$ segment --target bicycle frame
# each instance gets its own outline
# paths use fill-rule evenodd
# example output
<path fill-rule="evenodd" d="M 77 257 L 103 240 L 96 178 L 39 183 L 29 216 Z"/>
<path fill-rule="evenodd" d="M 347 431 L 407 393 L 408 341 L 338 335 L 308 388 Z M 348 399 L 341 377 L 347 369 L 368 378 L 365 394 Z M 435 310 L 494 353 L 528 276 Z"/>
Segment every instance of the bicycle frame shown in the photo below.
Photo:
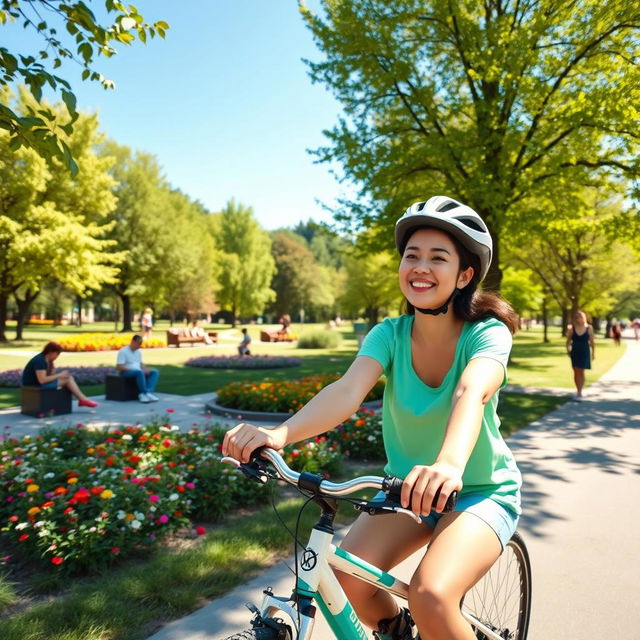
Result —
<path fill-rule="evenodd" d="M 298 557 L 298 582 L 290 599 L 276 597 L 270 591 L 266 591 L 260 611 L 262 618 L 275 618 L 279 612 L 285 613 L 290 619 L 295 629 L 293 640 L 310 640 L 315 620 L 315 608 L 309 605 L 317 604 L 336 638 L 340 640 L 367 640 L 368 636 L 333 572 L 333 567 L 406 600 L 408 596 L 409 586 L 399 579 L 333 544 L 334 531 L 317 525 L 312 531 L 307 548 Z M 483 632 L 489 640 L 504 640 L 500 636 L 480 622 L 474 616 L 463 610 L 462 614 L 468 622 Z"/>

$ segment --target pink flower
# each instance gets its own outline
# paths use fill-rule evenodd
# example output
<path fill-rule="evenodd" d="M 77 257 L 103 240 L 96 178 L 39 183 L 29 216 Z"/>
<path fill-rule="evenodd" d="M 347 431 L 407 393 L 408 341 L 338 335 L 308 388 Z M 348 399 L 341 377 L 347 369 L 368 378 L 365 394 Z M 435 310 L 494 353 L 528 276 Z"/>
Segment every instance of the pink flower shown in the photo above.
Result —
<path fill-rule="evenodd" d="M 168 413 L 174 413 L 175 410 L 172 408 L 167 408 L 166 411 Z"/>
<path fill-rule="evenodd" d="M 158 495 L 154 494 L 149 497 L 150 502 L 155 503 L 157 503 L 160 499 Z"/>
<path fill-rule="evenodd" d="M 194 489 L 195 488 L 195 484 L 192 482 L 189 482 L 185 483 L 186 488 L 190 489 Z"/>
<path fill-rule="evenodd" d="M 112 554 L 117 555 L 120 553 L 120 548 L 116 546 L 114 546 L 113 548 L 112 546 L 111 552 Z"/>
<path fill-rule="evenodd" d="M 168 522 L 169 521 L 169 517 L 165 514 L 163 514 L 158 518 L 158 522 L 162 524 L 164 524 Z"/>

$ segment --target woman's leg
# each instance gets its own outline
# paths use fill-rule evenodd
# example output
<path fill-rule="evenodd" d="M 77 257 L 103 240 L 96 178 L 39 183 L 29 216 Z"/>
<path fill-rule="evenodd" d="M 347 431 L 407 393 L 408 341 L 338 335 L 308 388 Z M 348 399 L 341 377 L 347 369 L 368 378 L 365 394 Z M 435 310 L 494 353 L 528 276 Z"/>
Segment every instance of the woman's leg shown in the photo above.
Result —
<path fill-rule="evenodd" d="M 426 640 L 475 640 L 476 636 L 461 614 L 460 603 L 466 593 L 490 568 L 501 554 L 502 546 L 494 530 L 479 517 L 471 513 L 458 512 L 445 515 L 439 521 L 428 549 L 410 583 L 409 606 L 422 638 Z"/>
<path fill-rule="evenodd" d="M 585 380 L 585 370 L 581 368 L 574 367 L 574 381 L 576 386 L 577 392 L 577 396 L 581 398 Z"/>
<path fill-rule="evenodd" d="M 351 528 L 340 546 L 344 549 L 385 571 L 391 569 L 428 542 L 431 532 L 427 525 L 418 523 L 403 515 L 394 514 L 371 516 L 367 514 L 361 514 Z M 392 618 L 398 614 L 400 610 L 394 598 L 388 593 L 377 589 L 375 586 L 336 570 L 336 575 L 361 621 L 369 627 L 375 630 L 381 620 Z"/>
<path fill-rule="evenodd" d="M 75 397 L 80 401 L 87 400 L 87 397 L 83 394 L 72 375 L 69 375 L 59 378 L 60 386 L 68 389 L 72 394 Z"/>

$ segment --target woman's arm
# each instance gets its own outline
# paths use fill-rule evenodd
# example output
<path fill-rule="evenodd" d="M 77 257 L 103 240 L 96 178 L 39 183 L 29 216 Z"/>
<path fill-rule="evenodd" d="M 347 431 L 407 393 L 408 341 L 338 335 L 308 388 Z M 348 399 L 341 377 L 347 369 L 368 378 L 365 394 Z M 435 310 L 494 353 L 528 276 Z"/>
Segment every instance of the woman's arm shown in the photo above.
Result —
<path fill-rule="evenodd" d="M 573 330 L 571 325 L 569 325 L 567 329 L 566 350 L 569 355 L 571 351 L 571 344 L 572 340 Z"/>
<path fill-rule="evenodd" d="M 459 491 L 462 487 L 462 476 L 469 458 L 476 444 L 481 426 L 485 405 L 500 387 L 504 379 L 505 373 L 502 363 L 490 358 L 478 357 L 471 360 L 467 365 L 454 392 L 451 411 L 447 425 L 442 446 L 434 464 L 414 467 L 406 477 L 402 488 L 401 499 L 402 505 L 410 508 L 417 514 L 426 514 L 430 512 L 435 494 L 440 488 L 440 495 L 436 508 L 438 512 L 442 511 L 450 494 L 455 490 Z"/>
<path fill-rule="evenodd" d="M 263 446 L 279 449 L 288 444 L 307 439 L 334 428 L 355 413 L 361 405 L 364 398 L 383 373 L 382 366 L 374 359 L 367 356 L 358 356 L 340 379 L 319 391 L 302 409 L 278 427 L 272 428 L 257 427 L 252 425 L 241 423 L 226 433 L 222 447 L 222 453 L 244 462 L 248 461 L 252 452 L 258 447 Z"/>
<path fill-rule="evenodd" d="M 588 325 L 589 338 L 589 342 L 591 349 L 591 359 L 594 360 L 595 358 L 595 340 L 594 333 L 593 329 L 591 325 Z"/>
<path fill-rule="evenodd" d="M 42 369 L 42 370 L 36 368 L 35 373 L 38 381 L 41 385 L 58 379 L 61 375 L 54 372 L 48 376 L 46 370 Z"/>

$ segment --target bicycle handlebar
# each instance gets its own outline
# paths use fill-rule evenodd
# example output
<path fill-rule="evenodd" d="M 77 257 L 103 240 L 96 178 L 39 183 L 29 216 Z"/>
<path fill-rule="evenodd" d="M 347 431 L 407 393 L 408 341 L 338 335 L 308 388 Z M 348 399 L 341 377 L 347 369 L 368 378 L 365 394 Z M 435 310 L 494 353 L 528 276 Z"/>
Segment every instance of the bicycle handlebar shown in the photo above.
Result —
<path fill-rule="evenodd" d="M 392 476 L 381 477 L 377 476 L 361 476 L 345 482 L 335 483 L 323 479 L 317 483 L 318 490 L 324 495 L 333 497 L 347 495 L 368 488 L 382 490 L 399 503 L 400 499 L 400 491 L 403 483 L 403 479 Z M 279 478 L 288 483 L 295 486 L 300 486 L 300 479 L 303 475 L 291 469 L 276 450 L 266 447 L 262 447 L 253 452 L 251 459 L 259 465 L 260 458 L 268 460 L 274 468 Z M 240 468 L 247 470 L 252 469 L 251 474 L 256 476 L 255 469 L 251 468 L 251 463 L 245 465 L 232 457 L 223 457 L 221 462 L 232 464 Z M 457 503 L 458 492 L 454 491 L 449 497 L 442 513 L 451 512 Z M 398 507 L 397 510 L 409 514 L 418 519 L 412 511 Z M 434 504 L 438 501 L 439 489 L 434 498 Z M 266 476 L 259 478 L 262 482 L 266 482 Z M 315 474 L 305 474 L 307 478 Z"/>

